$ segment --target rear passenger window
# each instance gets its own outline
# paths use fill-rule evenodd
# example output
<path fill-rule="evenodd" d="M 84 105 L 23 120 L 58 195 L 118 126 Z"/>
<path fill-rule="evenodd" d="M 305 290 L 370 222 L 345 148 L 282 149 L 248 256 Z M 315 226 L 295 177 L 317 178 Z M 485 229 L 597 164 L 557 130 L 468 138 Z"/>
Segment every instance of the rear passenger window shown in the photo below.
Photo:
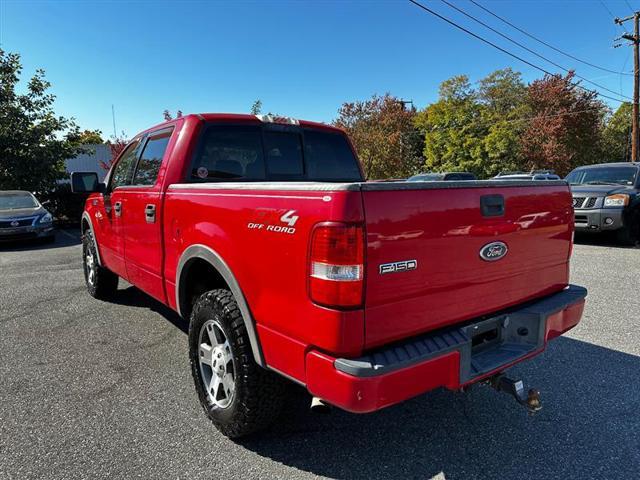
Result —
<path fill-rule="evenodd" d="M 295 133 L 274 132 L 264 131 L 265 152 L 269 176 L 274 179 L 284 179 L 288 180 L 304 177 L 304 164 L 302 150 L 301 138 L 299 134 Z"/>
<path fill-rule="evenodd" d="M 133 180 L 133 185 L 154 185 L 156 181 L 163 157 L 172 134 L 173 129 L 167 129 L 150 135 L 142 153 Z"/>
<path fill-rule="evenodd" d="M 192 165 L 191 179 L 200 181 L 213 180 L 265 180 L 265 172 L 261 129 L 257 126 L 214 126 L 207 128 L 202 138 Z"/>
<path fill-rule="evenodd" d="M 121 186 L 130 185 L 136 158 L 137 148 L 139 145 L 139 140 L 134 140 L 125 150 L 121 156 L 112 173 L 110 186 L 111 190 Z"/>
<path fill-rule="evenodd" d="M 340 134 L 308 129 L 304 133 L 305 147 L 305 155 L 309 177 L 317 181 L 361 181 L 361 174 L 357 162 L 346 138 Z"/>

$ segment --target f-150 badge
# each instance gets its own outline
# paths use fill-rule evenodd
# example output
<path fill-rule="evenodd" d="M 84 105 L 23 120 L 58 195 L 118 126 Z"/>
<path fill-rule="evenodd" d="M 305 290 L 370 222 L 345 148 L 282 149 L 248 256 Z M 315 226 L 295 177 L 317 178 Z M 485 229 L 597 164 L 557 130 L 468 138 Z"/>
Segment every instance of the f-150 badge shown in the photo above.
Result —
<path fill-rule="evenodd" d="M 381 264 L 379 267 L 379 272 L 382 276 L 382 274 L 396 273 L 403 272 L 411 270 L 415 270 L 417 267 L 417 260 L 413 259 L 414 260 L 409 260 L 390 263 Z"/>

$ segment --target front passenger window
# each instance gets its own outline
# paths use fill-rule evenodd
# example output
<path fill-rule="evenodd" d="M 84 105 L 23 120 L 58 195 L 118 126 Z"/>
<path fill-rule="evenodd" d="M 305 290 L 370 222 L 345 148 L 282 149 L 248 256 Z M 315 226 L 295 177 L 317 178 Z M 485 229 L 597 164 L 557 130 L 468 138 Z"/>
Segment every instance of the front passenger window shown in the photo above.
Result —
<path fill-rule="evenodd" d="M 139 140 L 136 140 L 129 145 L 125 150 L 114 168 L 111 180 L 110 189 L 113 190 L 118 187 L 131 184 L 132 176 L 136 158 L 137 148 L 139 144 Z"/>
<path fill-rule="evenodd" d="M 172 134 L 173 129 L 165 129 L 164 131 L 158 132 L 150 135 L 142 153 L 134 176 L 133 185 L 150 186 L 155 184 L 165 152 Z"/>

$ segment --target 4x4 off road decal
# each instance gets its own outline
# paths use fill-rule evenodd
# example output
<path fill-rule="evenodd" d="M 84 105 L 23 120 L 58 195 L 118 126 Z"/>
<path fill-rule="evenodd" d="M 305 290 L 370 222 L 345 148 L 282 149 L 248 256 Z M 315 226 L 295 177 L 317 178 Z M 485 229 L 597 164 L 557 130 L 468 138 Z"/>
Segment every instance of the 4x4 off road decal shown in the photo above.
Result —
<path fill-rule="evenodd" d="M 256 216 L 258 221 L 248 223 L 247 228 L 251 230 L 261 230 L 274 233 L 295 234 L 296 230 L 295 225 L 299 218 L 296 214 L 296 210 L 289 210 L 287 211 L 275 209 L 259 209 Z"/>

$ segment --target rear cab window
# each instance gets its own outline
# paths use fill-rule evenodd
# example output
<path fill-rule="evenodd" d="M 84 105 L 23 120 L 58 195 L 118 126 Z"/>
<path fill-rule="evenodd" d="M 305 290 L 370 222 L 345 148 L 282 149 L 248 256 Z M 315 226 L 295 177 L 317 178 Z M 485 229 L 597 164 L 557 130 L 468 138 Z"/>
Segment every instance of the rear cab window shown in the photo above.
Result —
<path fill-rule="evenodd" d="M 199 138 L 188 175 L 188 180 L 192 182 L 281 181 L 361 182 L 363 178 L 356 158 L 345 136 L 341 133 L 305 127 L 277 125 L 228 125 L 211 123 L 205 126 Z"/>

